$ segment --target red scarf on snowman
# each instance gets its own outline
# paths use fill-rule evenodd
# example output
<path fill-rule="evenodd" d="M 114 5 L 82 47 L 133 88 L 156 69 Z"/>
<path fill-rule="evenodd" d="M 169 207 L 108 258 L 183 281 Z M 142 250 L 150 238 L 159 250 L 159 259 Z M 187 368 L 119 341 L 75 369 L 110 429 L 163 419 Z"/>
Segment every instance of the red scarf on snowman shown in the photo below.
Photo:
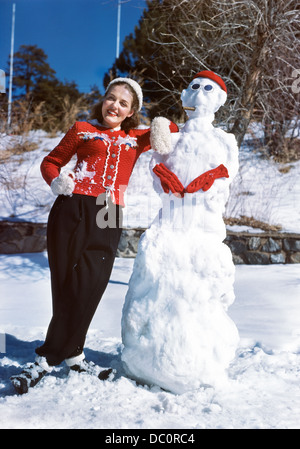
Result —
<path fill-rule="evenodd" d="M 179 194 L 182 198 L 185 193 L 192 193 L 196 192 L 201 189 L 206 192 L 213 184 L 216 179 L 224 177 L 229 178 L 228 169 L 222 164 L 215 168 L 204 173 L 196 178 L 185 188 L 180 181 L 177 176 L 162 163 L 160 163 L 153 168 L 153 172 L 160 178 L 162 187 L 165 193 L 169 193 L 170 191 L 174 194 Z"/>

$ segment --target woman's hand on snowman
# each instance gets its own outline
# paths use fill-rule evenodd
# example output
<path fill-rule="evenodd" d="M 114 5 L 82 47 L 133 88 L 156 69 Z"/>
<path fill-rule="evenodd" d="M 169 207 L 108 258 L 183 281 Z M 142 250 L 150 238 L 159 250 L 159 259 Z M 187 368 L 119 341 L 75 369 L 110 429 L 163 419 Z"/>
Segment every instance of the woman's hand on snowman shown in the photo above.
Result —
<path fill-rule="evenodd" d="M 51 189 L 55 196 L 56 195 L 64 195 L 68 196 L 72 195 L 73 192 L 75 187 L 75 174 L 71 171 L 66 171 L 61 173 L 58 177 L 53 180 L 51 184 Z"/>
<path fill-rule="evenodd" d="M 171 131 L 170 126 L 171 122 L 167 118 L 161 117 L 156 117 L 151 121 L 150 132 L 150 138 L 151 148 L 161 155 L 169 154 L 172 150 Z"/>

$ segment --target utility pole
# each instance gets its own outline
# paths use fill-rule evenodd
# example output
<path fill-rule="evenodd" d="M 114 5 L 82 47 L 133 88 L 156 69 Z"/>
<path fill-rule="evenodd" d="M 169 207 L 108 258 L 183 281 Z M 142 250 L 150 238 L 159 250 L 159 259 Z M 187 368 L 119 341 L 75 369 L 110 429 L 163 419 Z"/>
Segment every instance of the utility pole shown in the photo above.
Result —
<path fill-rule="evenodd" d="M 13 70 L 13 63 L 14 47 L 14 43 L 15 23 L 15 14 L 16 6 L 14 2 L 12 9 L 12 24 L 11 41 L 10 62 L 10 68 L 9 85 L 9 89 L 8 110 L 8 119 L 7 124 L 8 128 L 10 128 L 11 122 L 11 112 L 12 94 L 12 90 Z"/>
<path fill-rule="evenodd" d="M 116 58 L 120 57 L 119 56 L 120 38 L 120 29 L 121 11 L 121 0 L 118 0 L 118 7 L 117 24 L 117 37 L 116 54 Z"/>

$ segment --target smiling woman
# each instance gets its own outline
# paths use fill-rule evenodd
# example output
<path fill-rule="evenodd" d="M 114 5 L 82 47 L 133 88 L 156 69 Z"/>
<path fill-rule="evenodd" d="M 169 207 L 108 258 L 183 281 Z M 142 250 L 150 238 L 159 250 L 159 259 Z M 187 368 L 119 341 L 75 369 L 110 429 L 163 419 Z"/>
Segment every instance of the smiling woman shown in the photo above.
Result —
<path fill-rule="evenodd" d="M 140 118 L 138 112 L 142 109 L 143 97 L 142 91 L 139 84 L 128 78 L 116 78 L 107 86 L 104 98 L 101 102 L 97 104 L 91 114 L 91 118 L 106 126 L 114 128 L 119 127 L 127 133 L 133 128 L 137 128 L 140 122 Z"/>
<path fill-rule="evenodd" d="M 88 328 L 108 283 L 122 230 L 122 209 L 124 205 L 124 196 L 134 165 L 141 154 L 150 149 L 150 129 L 136 129 L 143 100 L 142 90 L 137 82 L 128 78 L 117 78 L 110 83 L 99 109 L 98 119 L 85 122 L 76 122 L 70 129 L 58 145 L 43 160 L 41 166 L 42 175 L 51 188 L 53 193 L 58 196 L 49 214 L 47 230 L 47 245 L 52 287 L 53 313 L 44 344 L 36 349 L 37 361 L 11 380 L 19 393 L 24 393 L 57 365 L 65 361 L 71 370 L 92 372 L 97 375 L 98 368 L 85 361 L 83 349 Z M 60 171 L 74 156 L 78 157 L 73 171 Z M 178 127 L 168 121 L 171 131 L 178 132 Z M 114 221 L 107 220 L 111 215 L 115 217 Z"/>
<path fill-rule="evenodd" d="M 132 96 L 131 94 L 124 85 L 115 85 L 117 86 L 112 86 L 109 93 L 105 98 L 103 102 L 102 107 L 103 124 L 108 127 L 115 128 L 120 127 L 121 123 L 128 117 L 130 117 L 134 114 L 134 110 L 132 108 Z"/>

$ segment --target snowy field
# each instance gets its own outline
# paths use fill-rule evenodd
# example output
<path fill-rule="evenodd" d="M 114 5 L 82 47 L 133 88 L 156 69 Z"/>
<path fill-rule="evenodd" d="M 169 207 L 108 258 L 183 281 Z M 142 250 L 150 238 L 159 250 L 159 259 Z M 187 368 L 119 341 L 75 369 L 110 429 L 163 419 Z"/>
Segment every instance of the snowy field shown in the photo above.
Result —
<path fill-rule="evenodd" d="M 236 266 L 235 294 L 237 298 L 228 311 L 238 328 L 240 337 L 239 348 L 228 372 L 228 384 L 221 391 L 205 386 L 196 391 L 175 395 L 154 386 L 139 385 L 124 376 L 120 362 L 121 346 L 121 314 L 134 259 L 116 259 L 110 282 L 94 318 L 88 334 L 85 351 L 87 358 L 105 368 L 111 366 L 116 369 L 118 375 L 104 382 L 84 374 L 70 373 L 63 364 L 52 374 L 46 377 L 25 396 L 16 396 L 8 377 L 20 371 L 24 364 L 34 359 L 34 350 L 44 338 L 51 314 L 50 278 L 46 253 L 0 256 L 0 429 L 32 428 L 37 429 L 243 429 L 300 429 L 300 265 Z M 228 216 L 248 215 L 270 224 L 281 225 L 284 232 L 299 232 L 300 214 L 300 162 L 280 166 L 244 148 L 240 155 L 241 168 L 232 188 L 232 194 L 226 210 Z M 39 166 L 42 159 L 59 141 L 59 137 L 51 139 L 41 132 L 29 136 L 38 145 L 37 149 L 0 165 L 1 179 L 5 179 L 7 190 L 1 186 L 0 199 L 0 219 L 6 219 L 10 216 L 18 220 L 46 221 L 50 206 L 54 198 L 46 184 L 40 179 Z M 152 183 L 148 168 L 150 154 L 142 156 L 134 173 L 128 190 L 126 226 L 148 226 L 159 208 L 160 200 L 152 190 Z M 1 136 L 0 150 L 5 151 L 13 145 L 12 136 Z"/>
<path fill-rule="evenodd" d="M 229 311 L 239 330 L 240 344 L 236 356 L 229 369 L 227 387 L 220 391 L 207 387 L 180 395 L 175 395 L 159 388 L 139 385 L 122 375 L 120 360 L 121 347 L 120 324 L 122 307 L 134 259 L 116 259 L 111 280 L 91 325 L 86 344 L 86 357 L 104 368 L 112 366 L 119 372 L 115 379 L 103 382 L 88 375 L 73 373 L 69 375 L 63 363 L 55 373 L 45 378 L 25 396 L 17 396 L 10 385 L 9 377 L 19 371 L 25 363 L 33 360 L 35 348 L 44 337 L 51 311 L 50 287 L 46 253 L 0 256 L 1 278 L 1 302 L 0 331 L 6 334 L 6 353 L 1 354 L 0 365 L 0 428 L 90 429 L 289 429 L 300 428 L 300 265 L 260 266 L 237 266 L 235 288 L 236 300 Z"/>

